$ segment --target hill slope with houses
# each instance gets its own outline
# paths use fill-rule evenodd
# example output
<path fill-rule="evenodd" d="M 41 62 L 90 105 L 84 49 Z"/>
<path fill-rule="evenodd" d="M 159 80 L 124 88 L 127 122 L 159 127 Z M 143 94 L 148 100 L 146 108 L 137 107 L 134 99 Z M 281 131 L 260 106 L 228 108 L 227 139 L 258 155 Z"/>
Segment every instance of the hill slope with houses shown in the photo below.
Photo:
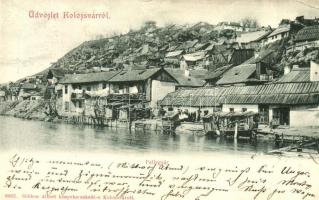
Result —
<path fill-rule="evenodd" d="M 191 63 L 190 69 L 203 69 L 212 70 L 229 64 L 234 51 L 235 50 L 253 49 L 255 55 L 271 49 L 277 52 L 275 64 L 279 67 L 278 71 L 283 71 L 284 65 L 303 64 L 309 62 L 309 59 L 316 59 L 317 53 L 316 49 L 308 49 L 306 53 L 302 52 L 299 56 L 300 51 L 295 51 L 291 54 L 283 55 L 292 44 L 298 31 L 307 26 L 319 25 L 318 19 L 309 20 L 302 17 L 297 17 L 295 21 L 286 20 L 282 20 L 277 28 L 265 27 L 258 27 L 255 23 L 253 27 L 247 27 L 240 23 L 230 22 L 222 22 L 216 25 L 201 22 L 191 25 L 169 25 L 162 27 L 157 27 L 155 22 L 151 21 L 147 22 L 138 30 L 132 30 L 125 34 L 116 35 L 112 37 L 86 41 L 66 54 L 51 65 L 50 69 L 60 69 L 66 73 L 70 74 L 77 73 L 86 73 L 115 70 L 148 68 L 149 66 L 161 67 L 180 68 L 182 60 Z M 312 53 L 303 62 L 304 54 Z M 45 70 L 36 75 L 46 74 L 49 70 Z M 234 63 L 240 65 L 243 61 Z M 294 58 L 297 55 L 298 60 Z M 282 32 L 284 34 L 281 39 Z M 298 39 L 302 40 L 302 36 Z M 244 60 L 249 59 L 245 57 Z"/>
<path fill-rule="evenodd" d="M 193 25 L 167 25 L 159 28 L 154 21 L 147 22 L 139 30 L 132 30 L 125 34 L 116 35 L 112 37 L 88 41 L 84 42 L 53 63 L 51 67 L 33 76 L 28 77 L 2 87 L 1 95 L 2 101 L 9 100 L 26 100 L 51 99 L 52 89 L 56 87 L 47 81 L 55 78 L 54 85 L 65 78 L 66 74 L 83 74 L 115 71 L 146 70 L 150 68 L 163 68 L 168 75 L 173 78 L 176 83 L 193 87 L 203 86 L 203 84 L 197 84 L 205 81 L 206 85 L 217 85 L 221 86 L 239 84 L 262 84 L 280 79 L 286 70 L 290 70 L 294 67 L 309 68 L 311 61 L 319 62 L 319 19 L 306 19 L 301 15 L 294 20 L 283 20 L 279 23 L 277 28 L 252 26 L 233 22 L 222 22 L 215 25 L 201 22 Z M 14 114 L 14 112 L 8 112 L 17 106 L 12 104 L 5 106 L 0 112 Z M 24 104 L 20 110 L 16 109 L 18 113 L 28 112 L 28 105 Z M 45 103 L 39 103 L 39 110 L 44 110 Z M 31 108 L 36 113 L 37 109 Z"/>

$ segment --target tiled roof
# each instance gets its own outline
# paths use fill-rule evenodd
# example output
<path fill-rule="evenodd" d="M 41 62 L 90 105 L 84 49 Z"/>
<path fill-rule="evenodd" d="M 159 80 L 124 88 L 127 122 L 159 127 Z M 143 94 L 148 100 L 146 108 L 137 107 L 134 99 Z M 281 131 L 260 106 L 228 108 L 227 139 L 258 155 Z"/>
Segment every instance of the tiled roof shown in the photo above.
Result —
<path fill-rule="evenodd" d="M 239 43 L 247 43 L 251 42 L 258 41 L 270 34 L 270 31 L 268 30 L 263 30 L 261 31 L 249 32 L 242 35 L 235 40 Z"/>
<path fill-rule="evenodd" d="M 132 70 L 122 71 L 118 73 L 112 78 L 108 81 L 111 82 L 118 82 L 135 81 L 140 81 L 145 80 L 149 78 L 162 69 L 160 68 L 150 68 L 152 69 L 138 70 Z"/>
<path fill-rule="evenodd" d="M 247 82 L 249 78 L 256 70 L 256 65 L 254 64 L 244 64 L 233 67 L 226 72 L 225 72 L 222 77 L 216 84 L 220 85 L 229 84 L 242 83 Z"/>
<path fill-rule="evenodd" d="M 199 88 L 178 90 L 172 93 L 170 93 L 161 101 L 160 105 L 175 106 L 196 106 L 211 107 L 215 105 L 219 105 L 224 103 L 231 104 L 281 104 L 298 105 L 302 104 L 307 105 L 307 104 L 318 105 L 319 99 L 319 82 L 306 82 L 304 83 L 276 83 L 260 85 L 248 86 L 211 87 L 203 87 Z"/>
<path fill-rule="evenodd" d="M 108 81 L 117 74 L 120 72 L 116 71 L 110 71 L 108 72 L 89 73 L 85 74 L 66 74 L 64 78 L 59 82 L 61 83 L 82 83 L 99 82 Z"/>
<path fill-rule="evenodd" d="M 296 83 L 297 82 L 309 82 L 310 80 L 310 69 L 308 68 L 298 68 L 296 69 L 292 69 L 292 71 L 287 74 L 286 74 L 277 81 L 279 83 L 283 83 L 288 82 L 292 83 L 292 82 Z"/>
<path fill-rule="evenodd" d="M 217 78 L 223 75 L 232 65 L 226 65 L 221 67 L 220 67 L 215 70 L 208 73 L 207 74 L 205 78 L 205 80 L 212 80 Z"/>
<path fill-rule="evenodd" d="M 203 86 L 205 83 L 205 81 L 199 78 L 196 78 L 196 74 L 195 76 L 192 72 L 197 71 L 195 70 L 190 71 L 190 76 L 188 77 L 185 76 L 185 70 L 175 69 L 165 69 L 173 78 L 177 80 L 178 84 L 181 86 L 187 86 L 194 87 Z M 197 76 L 199 76 L 198 73 Z"/>
<path fill-rule="evenodd" d="M 302 41 L 313 40 L 319 40 L 319 26 L 310 26 L 306 27 L 300 30 L 296 35 L 294 41 L 298 42 Z"/>
<path fill-rule="evenodd" d="M 291 25 L 289 24 L 284 24 L 279 26 L 278 27 L 278 28 L 273 31 L 269 36 L 268 34 L 268 37 L 272 37 L 272 36 L 280 34 L 280 33 L 289 32 L 291 28 Z"/>
<path fill-rule="evenodd" d="M 244 64 L 254 64 L 259 62 L 263 62 L 262 61 L 273 53 L 274 53 L 274 51 L 270 49 L 267 49 L 263 51 L 258 54 L 257 57 L 254 57 L 254 56 L 243 63 Z"/>

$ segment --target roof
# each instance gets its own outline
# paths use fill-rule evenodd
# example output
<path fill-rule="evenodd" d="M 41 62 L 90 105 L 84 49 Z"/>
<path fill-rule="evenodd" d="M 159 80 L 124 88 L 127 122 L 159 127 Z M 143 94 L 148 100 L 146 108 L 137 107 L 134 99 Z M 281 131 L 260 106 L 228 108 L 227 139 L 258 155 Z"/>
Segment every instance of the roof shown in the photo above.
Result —
<path fill-rule="evenodd" d="M 209 45 L 210 47 L 210 43 L 206 42 L 207 43 L 198 43 L 193 47 L 197 50 L 199 50 L 207 48 Z"/>
<path fill-rule="evenodd" d="M 278 27 L 278 28 L 273 31 L 269 36 L 268 34 L 268 37 L 272 37 L 272 36 L 280 34 L 280 33 L 289 32 L 291 28 L 291 25 L 289 24 L 284 24 L 279 26 Z"/>
<path fill-rule="evenodd" d="M 64 78 L 59 82 L 63 84 L 70 83 L 82 83 L 99 82 L 108 81 L 117 74 L 120 72 L 116 71 L 109 71 L 107 72 L 90 73 L 82 74 L 66 74 Z"/>
<path fill-rule="evenodd" d="M 188 77 L 185 76 L 185 70 L 177 69 L 164 69 L 175 79 L 176 79 L 180 87 L 181 86 L 185 86 L 196 87 L 203 86 L 205 83 L 205 81 L 199 78 L 194 77 L 197 76 L 195 74 L 193 77 L 193 73 L 191 73 L 197 70 L 194 70 L 190 71 L 190 76 Z"/>
<path fill-rule="evenodd" d="M 30 90 L 33 89 L 37 89 L 37 85 L 36 84 L 28 83 L 24 83 L 21 88 L 24 89 Z"/>
<path fill-rule="evenodd" d="M 237 22 L 220 22 L 216 25 L 227 25 L 232 26 L 241 27 L 241 24 Z"/>
<path fill-rule="evenodd" d="M 233 67 L 226 72 L 225 72 L 221 78 L 216 84 L 220 85 L 225 84 L 230 84 L 247 82 L 249 78 L 256 70 L 256 65 L 254 64 L 244 64 Z"/>
<path fill-rule="evenodd" d="M 183 55 L 183 58 L 187 61 L 197 61 L 202 59 L 206 57 L 205 56 L 206 52 L 202 51 L 198 52 L 192 53 L 191 54 L 187 54 Z"/>
<path fill-rule="evenodd" d="M 19 94 L 19 96 L 23 97 L 36 96 L 43 96 L 44 92 L 43 90 L 41 91 L 31 90 L 33 91 L 25 91 L 21 90 Z"/>
<path fill-rule="evenodd" d="M 309 26 L 302 29 L 296 34 L 294 41 L 298 42 L 302 41 L 313 40 L 319 40 L 319 27 L 318 25 L 316 26 Z"/>
<path fill-rule="evenodd" d="M 179 49 L 188 49 L 194 47 L 198 42 L 198 40 L 197 39 L 193 40 L 187 41 L 180 46 Z"/>
<path fill-rule="evenodd" d="M 263 51 L 258 54 L 257 57 L 254 56 L 243 63 L 244 64 L 253 64 L 261 62 L 266 58 L 272 54 L 273 52 L 274 54 L 274 50 L 268 49 L 267 49 Z"/>
<path fill-rule="evenodd" d="M 149 78 L 162 69 L 160 68 L 150 68 L 152 69 L 136 70 L 128 70 L 122 71 L 118 73 L 112 78 L 108 81 L 111 82 L 118 82 L 135 81 L 141 81 L 145 80 Z"/>
<path fill-rule="evenodd" d="M 160 103 L 161 105 L 174 106 L 194 106 L 211 107 L 220 105 L 225 103 L 228 104 L 275 104 L 279 105 L 283 104 L 294 105 L 318 105 L 319 99 L 319 82 L 306 82 L 304 83 L 274 83 L 261 85 L 241 86 L 217 87 L 206 87 L 178 90 L 167 95 Z"/>
<path fill-rule="evenodd" d="M 190 70 L 190 72 L 191 76 L 202 80 L 205 80 L 206 76 L 207 76 L 208 70 L 204 69 L 193 69 L 195 70 Z"/>
<path fill-rule="evenodd" d="M 250 32 L 243 34 L 235 40 L 239 43 L 247 43 L 251 42 L 258 41 L 268 36 L 271 32 L 272 31 L 266 30 L 262 30 L 260 31 Z"/>
<path fill-rule="evenodd" d="M 217 43 L 211 43 L 205 50 L 205 51 L 209 51 L 213 49 L 216 44 Z"/>
<path fill-rule="evenodd" d="M 66 73 L 67 72 L 63 69 L 59 68 L 52 68 L 48 70 L 51 71 L 52 75 L 55 77 L 59 77 L 59 78 L 63 77 Z"/>
<path fill-rule="evenodd" d="M 299 68 L 295 69 L 291 69 L 293 70 L 287 74 L 286 74 L 280 78 L 277 82 L 281 83 L 294 82 L 309 82 L 310 80 L 310 68 Z"/>
<path fill-rule="evenodd" d="M 180 50 L 176 51 L 168 52 L 165 57 L 173 57 L 178 56 L 182 54 L 184 50 Z"/>
<path fill-rule="evenodd" d="M 227 71 L 232 65 L 227 65 L 220 67 L 216 69 L 215 70 L 210 72 L 206 75 L 205 80 L 210 80 L 215 79 L 219 77 Z"/>

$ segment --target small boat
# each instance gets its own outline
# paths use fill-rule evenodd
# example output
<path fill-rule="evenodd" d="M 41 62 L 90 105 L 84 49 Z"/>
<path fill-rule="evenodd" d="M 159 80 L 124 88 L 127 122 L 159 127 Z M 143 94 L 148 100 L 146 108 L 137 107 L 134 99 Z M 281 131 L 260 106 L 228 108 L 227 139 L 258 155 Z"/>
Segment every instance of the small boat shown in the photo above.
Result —
<path fill-rule="evenodd" d="M 199 122 L 181 122 L 179 126 L 176 129 L 176 134 L 191 134 L 195 135 L 202 136 L 204 131 L 203 126 L 203 124 Z"/>
<path fill-rule="evenodd" d="M 248 138 L 252 139 L 256 138 L 257 128 L 258 126 L 257 121 L 258 113 L 252 112 L 216 112 L 208 115 L 203 116 L 203 121 L 204 131 L 206 135 L 221 136 L 237 138 Z"/>

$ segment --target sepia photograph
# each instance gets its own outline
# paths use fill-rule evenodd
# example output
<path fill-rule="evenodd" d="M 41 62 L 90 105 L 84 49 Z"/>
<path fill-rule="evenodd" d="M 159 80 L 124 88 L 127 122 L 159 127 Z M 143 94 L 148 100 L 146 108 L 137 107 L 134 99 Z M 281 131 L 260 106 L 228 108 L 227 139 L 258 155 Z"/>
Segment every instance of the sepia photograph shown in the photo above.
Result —
<path fill-rule="evenodd" d="M 0 181 L 0 199 L 147 199 L 171 200 L 190 199 L 250 199 L 255 200 L 286 199 L 315 200 L 319 198 L 319 47 L 319 2 L 315 0 L 231 0 L 227 1 L 217 0 L 184 1 L 180 0 L 137 0 L 129 1 L 95 0 L 91 1 L 15 0 L 0 0 L 0 153 L 1 164 Z"/>

